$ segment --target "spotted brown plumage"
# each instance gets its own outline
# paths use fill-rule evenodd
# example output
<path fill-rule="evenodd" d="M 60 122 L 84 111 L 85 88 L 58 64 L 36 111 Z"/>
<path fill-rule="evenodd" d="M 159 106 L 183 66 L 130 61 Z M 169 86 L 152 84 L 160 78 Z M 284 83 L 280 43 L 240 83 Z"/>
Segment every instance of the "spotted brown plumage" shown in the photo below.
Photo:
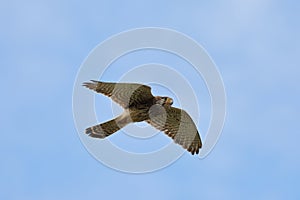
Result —
<path fill-rule="evenodd" d="M 132 83 L 114 83 L 97 81 L 91 80 L 93 81 L 83 83 L 83 86 L 109 97 L 124 108 L 124 112 L 119 116 L 109 121 L 87 128 L 86 132 L 89 136 L 97 138 L 104 138 L 116 132 L 130 123 L 145 121 L 157 129 L 165 133 L 174 140 L 175 143 L 179 144 L 184 148 L 193 154 L 198 154 L 202 145 L 199 133 L 192 119 L 186 111 L 170 106 L 174 103 L 170 97 L 153 96 L 151 92 L 151 87 L 142 84 Z"/>

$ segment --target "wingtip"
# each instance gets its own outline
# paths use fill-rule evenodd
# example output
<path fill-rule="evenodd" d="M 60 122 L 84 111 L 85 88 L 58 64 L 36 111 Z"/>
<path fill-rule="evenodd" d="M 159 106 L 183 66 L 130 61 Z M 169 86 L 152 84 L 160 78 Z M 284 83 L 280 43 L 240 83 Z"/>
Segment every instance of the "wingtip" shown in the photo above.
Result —
<path fill-rule="evenodd" d="M 197 154 L 195 155 L 199 154 L 199 149 L 195 150 L 189 151 L 192 155 L 194 155 Z"/>
<path fill-rule="evenodd" d="M 87 88 L 92 90 L 96 90 L 97 86 L 97 82 L 95 81 L 91 82 L 86 82 L 82 83 L 82 87 L 83 86 Z"/>
<path fill-rule="evenodd" d="M 82 86 L 87 87 L 87 85 L 90 83 L 88 82 L 84 82 L 83 81 Z"/>
<path fill-rule="evenodd" d="M 201 146 L 197 146 L 195 147 L 192 145 L 187 148 L 184 148 L 193 155 L 194 155 L 197 154 L 195 155 L 199 154 L 199 153 Z"/>

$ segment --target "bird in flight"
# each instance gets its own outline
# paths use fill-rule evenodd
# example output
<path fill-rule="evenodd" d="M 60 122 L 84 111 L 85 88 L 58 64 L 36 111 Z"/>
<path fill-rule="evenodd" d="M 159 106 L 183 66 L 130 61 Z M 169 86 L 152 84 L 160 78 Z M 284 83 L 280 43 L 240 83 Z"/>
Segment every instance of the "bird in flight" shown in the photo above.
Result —
<path fill-rule="evenodd" d="M 145 121 L 157 129 L 162 131 L 174 140 L 174 142 L 180 145 L 192 154 L 198 154 L 202 144 L 199 133 L 195 124 L 187 112 L 178 108 L 172 107 L 173 102 L 172 98 L 157 96 L 153 96 L 151 92 L 151 87 L 142 84 L 132 83 L 116 83 L 91 80 L 92 81 L 83 83 L 84 86 L 98 93 L 100 93 L 109 97 L 118 104 L 124 108 L 124 112 L 119 116 L 114 119 L 108 121 L 88 128 L 84 132 L 92 137 L 102 139 L 107 137 L 121 129 L 130 123 Z"/>

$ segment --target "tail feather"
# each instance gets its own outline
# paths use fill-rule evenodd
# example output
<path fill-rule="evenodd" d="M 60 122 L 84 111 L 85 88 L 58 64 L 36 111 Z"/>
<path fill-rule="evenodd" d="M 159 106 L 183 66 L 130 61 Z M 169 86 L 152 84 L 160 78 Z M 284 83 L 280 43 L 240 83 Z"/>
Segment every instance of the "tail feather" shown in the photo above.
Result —
<path fill-rule="evenodd" d="M 90 127 L 85 130 L 85 133 L 92 137 L 99 138 L 103 139 L 103 138 L 107 137 L 112 134 L 116 132 L 131 122 L 127 119 L 125 119 L 121 116 L 106 122 Z"/>

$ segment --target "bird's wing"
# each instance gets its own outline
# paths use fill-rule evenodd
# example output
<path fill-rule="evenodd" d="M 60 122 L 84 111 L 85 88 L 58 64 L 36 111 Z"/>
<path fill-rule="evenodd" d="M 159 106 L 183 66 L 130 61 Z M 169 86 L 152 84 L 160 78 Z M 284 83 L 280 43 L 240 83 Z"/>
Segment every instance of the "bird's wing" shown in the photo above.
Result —
<path fill-rule="evenodd" d="M 199 150 L 202 146 L 202 144 L 199 133 L 198 134 L 197 128 L 192 119 L 187 112 L 181 109 L 176 108 L 172 107 L 164 107 L 156 105 L 150 109 L 149 114 L 150 119 L 146 121 L 159 130 L 164 132 L 175 141 L 175 143 L 179 144 L 193 154 L 195 153 L 198 154 Z"/>
<path fill-rule="evenodd" d="M 151 87 L 145 85 L 133 83 L 117 83 L 103 82 L 91 80 L 91 82 L 87 82 L 83 83 L 83 87 L 84 86 L 99 93 L 103 94 L 109 97 L 124 108 L 126 108 L 133 104 L 137 104 L 146 102 L 153 98 L 153 96 L 151 92 Z"/>

